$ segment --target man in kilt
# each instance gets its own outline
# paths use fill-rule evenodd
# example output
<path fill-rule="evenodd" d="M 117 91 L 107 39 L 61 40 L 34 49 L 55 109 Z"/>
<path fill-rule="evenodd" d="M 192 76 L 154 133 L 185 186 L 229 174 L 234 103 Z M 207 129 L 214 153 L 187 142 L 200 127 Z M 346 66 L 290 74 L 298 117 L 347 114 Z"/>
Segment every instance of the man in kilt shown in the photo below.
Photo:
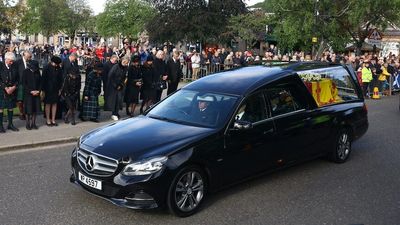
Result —
<path fill-rule="evenodd" d="M 28 65 L 32 58 L 32 54 L 29 50 L 25 50 L 22 55 L 22 58 L 19 59 L 15 61 L 15 65 L 18 73 L 19 79 L 19 83 L 17 95 L 17 105 L 19 109 L 20 115 L 20 119 L 23 120 L 26 118 L 24 110 L 24 88 L 22 80 L 23 78 L 23 73 L 28 67 Z"/>
<path fill-rule="evenodd" d="M 15 60 L 15 55 L 11 52 L 7 52 L 4 58 L 4 62 L 0 62 L 0 133 L 5 133 L 5 130 L 3 126 L 3 110 L 6 109 L 8 110 L 8 129 L 14 131 L 19 131 L 13 124 L 13 110 L 16 106 L 17 88 L 19 84 L 19 78 L 18 73 L 14 66 L 12 66 Z"/>
<path fill-rule="evenodd" d="M 98 118 L 100 114 L 100 110 L 98 98 L 101 92 L 102 80 L 103 65 L 101 63 L 97 63 L 94 68 L 94 70 L 90 73 L 86 79 L 83 95 L 82 113 L 81 115 L 83 120 L 89 120 L 95 122 L 99 122 Z"/>

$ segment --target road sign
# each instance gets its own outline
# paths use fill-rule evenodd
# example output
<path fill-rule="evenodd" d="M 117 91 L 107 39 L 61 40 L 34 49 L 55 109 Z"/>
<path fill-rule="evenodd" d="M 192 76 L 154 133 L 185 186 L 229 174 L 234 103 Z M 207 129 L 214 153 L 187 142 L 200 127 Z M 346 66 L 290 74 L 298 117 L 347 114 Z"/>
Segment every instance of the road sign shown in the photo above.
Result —
<path fill-rule="evenodd" d="M 382 36 L 380 32 L 376 29 L 372 29 L 369 34 L 368 37 L 369 40 L 382 40 Z"/>
<path fill-rule="evenodd" d="M 317 43 L 318 41 L 317 37 L 312 37 L 312 43 Z"/>

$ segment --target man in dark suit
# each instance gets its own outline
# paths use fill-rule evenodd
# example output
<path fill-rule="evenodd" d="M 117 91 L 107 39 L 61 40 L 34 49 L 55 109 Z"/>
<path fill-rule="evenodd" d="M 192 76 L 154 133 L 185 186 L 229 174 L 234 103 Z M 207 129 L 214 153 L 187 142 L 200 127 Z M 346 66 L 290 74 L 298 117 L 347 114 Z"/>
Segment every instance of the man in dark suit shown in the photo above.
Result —
<path fill-rule="evenodd" d="M 180 81 L 183 76 L 183 74 L 179 59 L 179 54 L 178 52 L 174 52 L 172 58 L 169 59 L 167 63 L 168 77 L 168 86 L 167 95 L 169 95 L 177 90 L 178 85 Z"/>
<path fill-rule="evenodd" d="M 15 65 L 18 73 L 19 79 L 19 83 L 17 95 L 17 105 L 19 109 L 20 114 L 20 118 L 21 120 L 25 120 L 25 116 L 23 104 L 24 98 L 23 99 L 24 93 L 24 88 L 22 84 L 23 72 L 27 67 L 29 63 L 29 62 L 32 58 L 32 53 L 29 51 L 24 51 L 23 53 L 23 57 L 15 62 Z"/>
<path fill-rule="evenodd" d="M 71 53 L 68 57 L 68 59 L 65 59 L 62 63 L 63 75 L 63 79 L 65 79 L 67 77 L 68 73 L 68 71 L 79 71 L 79 67 L 77 63 L 77 54 L 75 53 Z"/>
<path fill-rule="evenodd" d="M 18 72 L 13 64 L 15 60 L 15 55 L 11 52 L 6 52 L 5 57 L 4 63 L 0 63 L 0 133 L 5 133 L 5 130 L 3 126 L 3 110 L 6 109 L 8 110 L 8 129 L 14 131 L 19 131 L 13 124 L 13 110 L 16 106 L 17 89 L 19 82 Z"/>
<path fill-rule="evenodd" d="M 192 112 L 193 120 L 201 124 L 214 126 L 215 125 L 218 112 L 214 109 L 213 109 L 212 105 L 215 101 L 215 97 L 211 95 L 205 95 L 203 96 L 198 96 L 197 99 L 197 105 L 193 111 Z"/>

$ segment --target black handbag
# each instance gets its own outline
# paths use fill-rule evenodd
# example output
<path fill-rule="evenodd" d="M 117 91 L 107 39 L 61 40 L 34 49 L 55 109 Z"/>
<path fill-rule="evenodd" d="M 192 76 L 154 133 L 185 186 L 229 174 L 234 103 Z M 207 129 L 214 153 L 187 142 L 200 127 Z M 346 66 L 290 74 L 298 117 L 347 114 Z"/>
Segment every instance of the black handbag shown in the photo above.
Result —
<path fill-rule="evenodd" d="M 167 89 L 167 82 L 164 80 L 162 80 L 158 82 L 157 87 L 158 90 L 162 90 Z"/>

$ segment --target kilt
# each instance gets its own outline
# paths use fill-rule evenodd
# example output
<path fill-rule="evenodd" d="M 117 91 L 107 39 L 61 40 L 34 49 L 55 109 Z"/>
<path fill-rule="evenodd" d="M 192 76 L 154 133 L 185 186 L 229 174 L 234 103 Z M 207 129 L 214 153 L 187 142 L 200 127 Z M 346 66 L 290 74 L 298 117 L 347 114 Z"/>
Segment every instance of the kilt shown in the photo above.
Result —
<path fill-rule="evenodd" d="M 5 96 L 5 95 L 4 91 L 0 91 L 0 109 L 12 109 L 16 107 L 16 102 L 14 97 L 12 96 Z"/>
<path fill-rule="evenodd" d="M 87 120 L 90 119 L 97 119 L 99 116 L 100 109 L 98 100 L 98 96 L 96 96 L 92 95 L 94 96 L 89 96 L 89 100 L 84 100 L 82 104 L 82 109 L 81 116 L 82 118 Z"/>
<path fill-rule="evenodd" d="M 17 91 L 17 101 L 23 101 L 24 99 L 24 89 L 23 85 L 19 85 Z"/>

